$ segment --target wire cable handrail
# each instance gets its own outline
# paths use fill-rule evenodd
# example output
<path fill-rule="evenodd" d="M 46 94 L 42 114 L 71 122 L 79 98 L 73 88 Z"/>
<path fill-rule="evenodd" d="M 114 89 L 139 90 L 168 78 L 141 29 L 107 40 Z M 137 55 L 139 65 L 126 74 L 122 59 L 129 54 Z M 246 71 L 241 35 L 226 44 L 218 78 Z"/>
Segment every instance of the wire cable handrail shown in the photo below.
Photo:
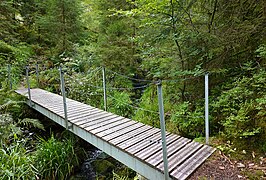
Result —
<path fill-rule="evenodd" d="M 142 82 L 151 82 L 149 83 L 154 82 L 156 81 L 143 79 L 133 78 L 128 76 L 121 73 L 116 72 L 107 68 L 105 69 L 110 72 L 111 72 L 120 76 L 128 79 L 137 81 Z"/>
<path fill-rule="evenodd" d="M 157 114 L 159 115 L 160 113 L 156 111 L 150 110 L 144 108 L 138 107 L 128 103 L 124 102 L 121 101 L 114 97 L 110 95 L 106 95 L 109 97 L 119 102 L 129 106 L 133 108 L 138 109 L 151 113 Z M 200 118 L 204 118 L 204 116 L 197 116 L 187 115 L 183 114 L 185 115 L 179 115 L 166 113 L 164 114 L 168 116 L 183 117 L 189 117 Z"/>
<path fill-rule="evenodd" d="M 121 87 L 117 88 L 113 87 L 106 87 L 107 90 L 129 90 L 142 89 L 150 86 L 152 84 L 148 84 L 146 85 L 137 87 L 127 88 Z M 103 87 L 91 84 L 85 84 L 87 85 L 91 87 L 92 87 L 103 90 L 104 88 Z"/>

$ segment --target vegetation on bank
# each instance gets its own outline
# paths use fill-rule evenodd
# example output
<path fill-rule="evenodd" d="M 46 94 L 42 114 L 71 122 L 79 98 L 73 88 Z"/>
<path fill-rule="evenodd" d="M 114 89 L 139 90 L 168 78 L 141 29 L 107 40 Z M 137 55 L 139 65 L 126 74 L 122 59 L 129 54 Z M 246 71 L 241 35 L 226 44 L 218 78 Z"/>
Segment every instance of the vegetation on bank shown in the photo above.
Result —
<path fill-rule="evenodd" d="M 210 83 L 210 129 L 214 145 L 223 151 L 236 155 L 245 149 L 250 155 L 253 151 L 263 156 L 266 151 L 266 65 L 266 5 L 264 0 L 231 1 L 205 0 L 178 1 L 133 0 L 102 1 L 86 0 L 49 0 L 44 2 L 40 0 L 21 0 L 17 1 L 5 0 L 0 2 L 0 59 L 1 113 L 1 132 L 13 132 L 9 134 L 2 133 L 1 138 L 5 139 L 3 144 L 12 145 L 14 151 L 22 149 L 21 153 L 31 154 L 25 148 L 28 143 L 15 145 L 26 137 L 19 130 L 18 125 L 27 126 L 26 120 L 19 120 L 20 111 L 17 105 L 20 101 L 12 102 L 3 97 L 12 97 L 15 95 L 7 91 L 9 85 L 7 65 L 11 64 L 11 78 L 15 88 L 25 84 L 25 65 L 30 65 L 31 87 L 37 87 L 36 75 L 34 71 L 36 62 L 40 66 L 39 87 L 54 92 L 59 92 L 59 74 L 57 68 L 61 62 L 64 66 L 66 75 L 66 88 L 68 97 L 84 102 L 97 107 L 103 108 L 102 87 L 102 76 L 100 67 L 105 67 L 108 92 L 108 103 L 109 111 L 134 119 L 159 128 L 157 95 L 156 86 L 148 83 L 159 79 L 172 80 L 163 82 L 166 126 L 167 130 L 191 138 L 203 139 L 204 135 L 204 87 L 203 74 L 209 71 Z M 7 146 L 4 152 L 6 158 L 12 155 L 12 151 Z M 24 168 L 35 173 L 37 168 L 30 166 Z M 35 161 L 33 157 L 20 160 L 26 162 Z M 59 142 L 58 146 L 67 145 L 63 142 Z"/>

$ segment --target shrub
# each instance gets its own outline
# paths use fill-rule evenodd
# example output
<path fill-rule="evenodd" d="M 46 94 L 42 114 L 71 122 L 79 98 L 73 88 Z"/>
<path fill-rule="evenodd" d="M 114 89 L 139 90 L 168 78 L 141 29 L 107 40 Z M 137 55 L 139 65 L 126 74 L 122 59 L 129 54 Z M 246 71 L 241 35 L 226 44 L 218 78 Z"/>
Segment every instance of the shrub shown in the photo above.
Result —
<path fill-rule="evenodd" d="M 212 104 L 214 113 L 217 119 L 221 126 L 222 135 L 231 140 L 243 142 L 250 143 L 250 139 L 257 143 L 259 140 L 265 144 L 266 121 L 266 110 L 265 112 L 266 106 L 265 95 L 266 89 L 266 72 L 263 68 L 257 71 L 255 69 L 251 69 L 252 71 L 248 74 L 236 80 L 234 83 L 226 85 L 227 90 L 223 92 L 216 102 Z"/>

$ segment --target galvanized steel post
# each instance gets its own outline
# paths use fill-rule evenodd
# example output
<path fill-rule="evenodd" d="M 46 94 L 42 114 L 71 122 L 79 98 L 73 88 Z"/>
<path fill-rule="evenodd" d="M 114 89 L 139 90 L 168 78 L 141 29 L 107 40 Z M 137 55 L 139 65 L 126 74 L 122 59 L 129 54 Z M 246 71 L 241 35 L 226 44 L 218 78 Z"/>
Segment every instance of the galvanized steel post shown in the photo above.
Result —
<path fill-rule="evenodd" d="M 166 137 L 165 128 L 164 111 L 163 99 L 162 84 L 161 80 L 159 80 L 157 84 L 158 98 L 159 105 L 160 119 L 161 134 L 162 140 L 163 157 L 164 165 L 164 170 L 165 180 L 169 180 L 170 179 L 169 176 L 168 163 L 167 154 Z"/>
<path fill-rule="evenodd" d="M 26 78 L 27 84 L 28 94 L 30 106 L 32 107 L 31 93 L 30 87 L 29 76 L 29 68 L 30 67 L 26 66 Z"/>
<path fill-rule="evenodd" d="M 209 144 L 209 101 L 208 99 L 209 89 L 208 85 L 209 87 L 208 73 L 206 73 L 205 76 L 205 130 L 206 144 Z"/>
<path fill-rule="evenodd" d="M 37 83 L 37 87 L 39 87 L 39 67 L 37 63 L 36 66 L 36 77 Z"/>
<path fill-rule="evenodd" d="M 64 74 L 63 69 L 62 71 L 62 66 L 61 64 L 59 68 L 60 74 L 60 79 L 61 87 L 61 91 L 63 99 L 64 112 L 65 118 L 65 126 L 68 131 L 68 122 L 67 109 L 66 96 L 65 89 Z"/>
<path fill-rule="evenodd" d="M 12 65 L 8 64 L 8 82 L 10 86 L 10 89 L 12 89 L 12 81 L 11 70 L 11 66 Z"/>
<path fill-rule="evenodd" d="M 107 101 L 106 86 L 106 82 L 105 69 L 106 68 L 102 67 L 102 72 L 103 80 L 103 84 L 104 98 L 104 110 L 107 111 Z"/>

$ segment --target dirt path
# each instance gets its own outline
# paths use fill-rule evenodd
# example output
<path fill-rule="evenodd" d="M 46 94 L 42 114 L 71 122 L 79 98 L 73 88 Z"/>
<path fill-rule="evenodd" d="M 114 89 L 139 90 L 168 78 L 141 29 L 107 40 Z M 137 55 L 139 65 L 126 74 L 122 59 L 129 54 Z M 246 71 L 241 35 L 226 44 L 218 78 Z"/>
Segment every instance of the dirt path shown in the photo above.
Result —
<path fill-rule="evenodd" d="M 220 152 L 216 151 L 203 165 L 199 167 L 195 173 L 193 173 L 189 180 L 204 179 L 227 180 L 237 180 L 252 179 L 256 179 L 260 180 L 261 179 L 266 180 L 266 160 L 262 159 L 259 163 L 247 162 L 249 161 L 243 162 L 231 161 L 231 160 Z"/>

